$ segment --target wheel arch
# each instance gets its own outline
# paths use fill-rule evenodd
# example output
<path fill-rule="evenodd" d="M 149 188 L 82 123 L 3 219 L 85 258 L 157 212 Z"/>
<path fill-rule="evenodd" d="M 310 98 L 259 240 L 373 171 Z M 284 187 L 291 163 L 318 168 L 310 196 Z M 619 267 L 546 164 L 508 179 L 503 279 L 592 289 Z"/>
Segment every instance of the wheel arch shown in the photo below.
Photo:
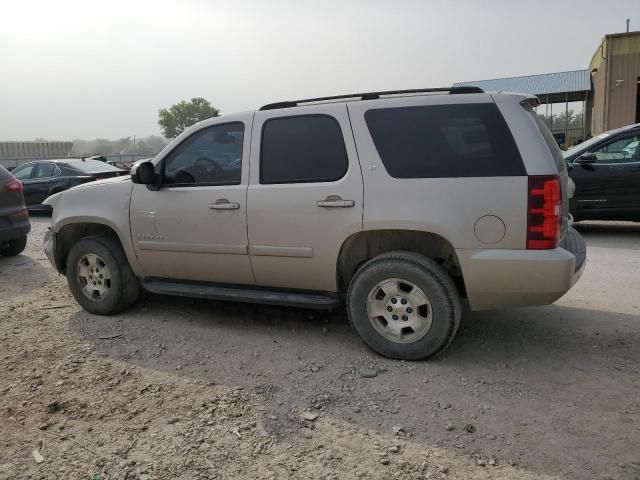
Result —
<path fill-rule="evenodd" d="M 56 234 L 55 251 L 55 258 L 56 266 L 59 272 L 66 274 L 66 261 L 72 247 L 81 239 L 90 236 L 96 236 L 100 235 L 110 237 L 117 241 L 121 246 L 132 268 L 138 262 L 131 262 L 131 259 L 127 252 L 126 244 L 113 226 L 104 223 L 91 221 L 80 221 L 65 224 L 64 226 L 60 227 Z"/>
<path fill-rule="evenodd" d="M 463 276 L 455 249 L 449 241 L 440 235 L 434 233 L 414 230 L 385 229 L 362 231 L 351 235 L 342 244 L 338 258 L 336 267 L 338 292 L 344 296 L 354 275 L 361 265 L 372 258 L 384 253 L 400 250 L 414 252 L 425 256 L 439 263 L 453 279 L 461 296 L 466 296 Z"/>

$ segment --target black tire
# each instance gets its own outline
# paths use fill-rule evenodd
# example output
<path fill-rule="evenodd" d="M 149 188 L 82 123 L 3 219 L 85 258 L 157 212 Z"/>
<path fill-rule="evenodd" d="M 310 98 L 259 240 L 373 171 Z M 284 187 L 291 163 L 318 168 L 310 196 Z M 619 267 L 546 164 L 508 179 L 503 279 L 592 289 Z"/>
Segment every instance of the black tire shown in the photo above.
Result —
<path fill-rule="evenodd" d="M 451 278 L 445 270 L 433 260 L 412 252 L 396 251 L 377 256 L 361 266 L 353 277 L 348 290 L 346 305 L 350 321 L 366 345 L 381 355 L 395 359 L 410 360 L 419 360 L 434 356 L 446 349 L 453 339 L 460 325 L 462 308 L 459 294 Z M 369 317 L 367 310 L 367 301 L 373 288 L 384 280 L 393 278 L 405 280 L 420 288 L 428 298 L 431 308 L 431 325 L 425 335 L 409 343 L 402 343 L 390 340 L 377 331 Z"/>
<path fill-rule="evenodd" d="M 26 247 L 27 241 L 27 235 L 14 239 L 8 242 L 8 246 L 0 250 L 0 255 L 8 257 L 12 256 L 16 256 L 23 252 Z"/>
<path fill-rule="evenodd" d="M 87 311 L 94 314 L 103 315 L 115 314 L 128 308 L 134 304 L 140 292 L 140 282 L 131 269 L 120 243 L 117 239 L 111 236 L 100 235 L 82 238 L 71 249 L 66 261 L 66 274 L 69 287 L 77 302 Z M 83 291 L 83 287 L 78 276 L 79 261 L 87 254 L 96 254 L 109 269 L 111 278 L 109 291 L 103 298 L 89 298 Z"/>

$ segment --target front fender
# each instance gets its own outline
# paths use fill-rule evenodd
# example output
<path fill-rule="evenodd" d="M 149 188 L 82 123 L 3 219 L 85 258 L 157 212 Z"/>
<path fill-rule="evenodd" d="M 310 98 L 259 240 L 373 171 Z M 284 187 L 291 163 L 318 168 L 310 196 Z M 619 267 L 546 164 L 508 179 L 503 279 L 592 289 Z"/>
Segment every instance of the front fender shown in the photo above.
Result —
<path fill-rule="evenodd" d="M 141 268 L 133 248 L 129 219 L 129 210 L 132 187 L 131 181 L 123 181 L 119 182 L 97 183 L 69 189 L 51 196 L 44 202 L 53 208 L 51 229 L 54 234 L 58 234 L 65 226 L 76 224 L 96 224 L 108 227 L 117 235 L 132 269 L 137 276 L 142 274 Z"/>

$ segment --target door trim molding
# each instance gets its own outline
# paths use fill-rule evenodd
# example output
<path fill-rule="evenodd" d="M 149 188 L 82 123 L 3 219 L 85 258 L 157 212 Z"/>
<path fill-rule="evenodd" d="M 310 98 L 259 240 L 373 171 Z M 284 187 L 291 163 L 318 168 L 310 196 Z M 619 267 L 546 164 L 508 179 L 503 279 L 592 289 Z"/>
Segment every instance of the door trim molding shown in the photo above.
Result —
<path fill-rule="evenodd" d="M 313 248 L 309 247 L 272 246 L 256 246 L 251 247 L 251 255 L 258 256 L 269 256 L 290 257 L 313 258 Z"/>
<path fill-rule="evenodd" d="M 136 242 L 141 250 L 164 251 L 191 253 L 204 253 L 219 254 L 244 255 L 248 254 L 248 245 L 226 244 L 206 244 L 184 243 L 157 241 L 140 241 Z"/>

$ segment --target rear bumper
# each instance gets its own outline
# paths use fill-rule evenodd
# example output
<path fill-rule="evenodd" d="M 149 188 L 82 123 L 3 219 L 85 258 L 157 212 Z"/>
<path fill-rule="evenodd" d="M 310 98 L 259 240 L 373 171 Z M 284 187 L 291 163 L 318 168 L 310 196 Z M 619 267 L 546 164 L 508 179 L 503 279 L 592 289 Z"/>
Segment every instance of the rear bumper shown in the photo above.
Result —
<path fill-rule="evenodd" d="M 470 308 L 476 310 L 543 305 L 551 304 L 562 296 L 578 281 L 584 270 L 586 263 L 586 245 L 581 235 L 574 228 L 569 228 L 565 239 L 558 248 L 550 250 L 507 250 L 497 249 L 475 250 L 458 250 L 458 255 L 464 278 L 465 286 Z"/>
<path fill-rule="evenodd" d="M 4 243 L 25 236 L 30 232 L 31 226 L 27 216 L 26 220 L 22 220 L 18 222 L 12 223 L 4 226 L 0 222 L 0 243 Z"/>

